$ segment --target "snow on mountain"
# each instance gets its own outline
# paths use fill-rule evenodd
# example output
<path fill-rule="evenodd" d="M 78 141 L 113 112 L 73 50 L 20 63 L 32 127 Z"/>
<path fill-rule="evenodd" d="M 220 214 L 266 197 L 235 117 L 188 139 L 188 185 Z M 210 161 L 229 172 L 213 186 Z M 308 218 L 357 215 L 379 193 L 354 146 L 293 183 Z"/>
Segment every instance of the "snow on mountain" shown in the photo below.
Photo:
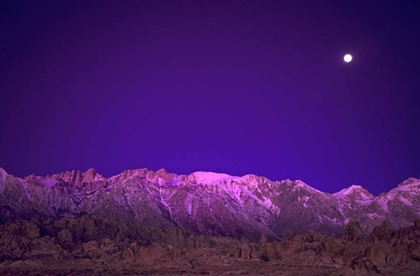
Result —
<path fill-rule="evenodd" d="M 171 186 L 176 186 L 184 182 L 183 181 L 181 178 L 177 177 L 173 179 L 167 182 L 166 181 L 166 185 Z"/>
<path fill-rule="evenodd" d="M 413 206 L 413 203 L 409 200 L 406 198 L 402 196 L 399 196 L 398 199 L 407 206 Z"/>
<path fill-rule="evenodd" d="M 420 179 L 416 179 L 416 178 L 411 177 L 407 179 L 398 185 L 398 187 L 407 186 L 407 185 L 416 184 L 420 184 Z"/>
<path fill-rule="evenodd" d="M 411 192 L 417 193 L 420 192 L 420 179 L 410 178 L 408 179 L 399 185 L 398 186 L 398 187 L 392 190 L 396 191 Z"/>
<path fill-rule="evenodd" d="M 388 208 L 388 204 L 390 201 L 390 200 L 386 195 L 384 196 L 379 196 L 379 197 L 375 199 L 375 203 L 377 203 L 382 210 L 386 212 L 389 212 Z"/>
<path fill-rule="evenodd" d="M 38 180 L 38 182 L 48 188 L 51 188 L 58 183 L 59 183 L 59 180 L 58 180 L 54 178 L 44 178 L 46 179 L 42 179 Z"/>
<path fill-rule="evenodd" d="M 206 185 L 218 183 L 222 181 L 227 180 L 237 179 L 240 177 L 232 176 L 227 174 L 210 172 L 198 171 L 188 175 L 188 180 L 195 184 L 206 184 Z"/>
<path fill-rule="evenodd" d="M 318 190 L 310 186 L 304 182 L 300 180 L 296 180 L 295 183 L 296 183 L 296 187 L 298 187 L 306 189 L 313 193 L 316 193 L 324 195 L 325 193 Z"/>
<path fill-rule="evenodd" d="M 374 195 L 373 195 L 366 190 L 366 189 L 359 185 L 353 185 L 351 186 L 333 194 L 334 197 L 338 199 L 344 199 L 348 200 L 349 199 L 358 201 L 360 204 L 365 205 L 371 203 L 374 198 Z"/>
<path fill-rule="evenodd" d="M 337 199 L 343 198 L 354 192 L 356 190 L 362 187 L 358 186 L 359 185 L 353 185 L 349 187 L 341 190 L 340 191 L 333 194 L 334 197 L 339 198 Z"/>
<path fill-rule="evenodd" d="M 403 204 L 408 207 L 412 207 L 411 209 L 420 211 L 420 179 L 410 178 L 400 184 L 395 188 L 388 192 L 380 195 L 375 200 L 379 202 L 384 210 L 388 210 L 389 202 L 394 202 L 394 207 L 397 202 L 401 202 Z"/>
<path fill-rule="evenodd" d="M 357 197 L 357 199 L 360 200 L 369 200 L 373 199 L 374 196 L 371 194 L 365 189 L 359 185 L 353 185 L 349 187 L 341 190 L 341 191 L 338 192 L 333 194 L 334 197 L 338 199 L 340 199 L 348 197 L 352 195 L 358 196 Z"/>

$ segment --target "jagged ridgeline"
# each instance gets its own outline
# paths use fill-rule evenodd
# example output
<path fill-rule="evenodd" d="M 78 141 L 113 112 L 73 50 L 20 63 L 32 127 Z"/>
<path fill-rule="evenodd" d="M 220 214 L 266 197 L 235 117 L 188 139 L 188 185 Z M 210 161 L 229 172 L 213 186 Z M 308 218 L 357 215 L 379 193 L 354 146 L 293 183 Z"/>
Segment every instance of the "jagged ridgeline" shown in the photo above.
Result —
<path fill-rule="evenodd" d="M 410 226 L 420 214 L 420 180 L 410 178 L 392 190 L 376 197 L 360 186 L 352 186 L 334 194 L 325 193 L 317 190 L 298 180 L 272 181 L 262 176 L 248 175 L 237 177 L 225 174 L 206 172 L 196 172 L 189 175 L 178 175 L 169 173 L 163 169 L 155 172 L 146 169 L 128 170 L 116 176 L 105 178 L 92 169 L 85 172 L 73 171 L 44 177 L 32 175 L 21 179 L 8 174 L 0 168 L 0 223 L 22 219 L 30 220 L 35 217 L 44 220 L 50 218 L 57 219 L 69 217 L 77 218 L 85 214 L 100 220 L 116 220 L 142 226 L 168 228 L 177 227 L 185 229 L 192 233 L 213 236 L 225 236 L 257 241 L 263 233 L 268 239 L 279 240 L 290 229 L 302 234 L 312 229 L 318 233 L 339 237 L 343 234 L 346 226 L 352 217 L 356 218 L 365 232 L 370 232 L 386 218 L 397 228 Z"/>

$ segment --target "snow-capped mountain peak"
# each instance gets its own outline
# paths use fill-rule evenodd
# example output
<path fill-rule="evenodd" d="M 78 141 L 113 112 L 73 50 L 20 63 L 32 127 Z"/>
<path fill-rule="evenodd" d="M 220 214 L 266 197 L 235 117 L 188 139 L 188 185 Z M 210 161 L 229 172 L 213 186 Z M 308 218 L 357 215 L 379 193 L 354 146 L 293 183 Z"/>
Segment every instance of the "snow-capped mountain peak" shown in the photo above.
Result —
<path fill-rule="evenodd" d="M 414 194 L 420 194 L 420 179 L 413 178 L 409 178 L 400 184 L 395 188 L 389 192 L 388 193 L 388 194 L 398 192 L 408 192 Z"/>
<path fill-rule="evenodd" d="M 324 193 L 323 192 L 316 189 L 310 186 L 301 180 L 296 180 L 294 181 L 297 187 L 305 188 L 306 189 L 312 192 L 318 193 L 324 195 Z"/>
<path fill-rule="evenodd" d="M 187 181 L 189 181 L 194 184 L 205 184 L 205 185 L 218 183 L 225 180 L 229 180 L 238 179 L 239 177 L 226 174 L 222 173 L 207 172 L 201 171 L 197 171 L 187 176 Z"/>
<path fill-rule="evenodd" d="M 416 179 L 416 178 L 411 177 L 407 179 L 398 185 L 399 186 L 405 186 L 407 185 L 418 184 L 416 185 L 420 184 L 420 179 Z"/>
<path fill-rule="evenodd" d="M 374 198 L 374 196 L 366 190 L 366 189 L 359 185 L 353 185 L 349 187 L 341 190 L 342 191 L 337 192 L 332 195 L 338 199 L 346 198 L 353 195 L 354 196 L 356 196 L 358 200 L 369 200 Z"/>

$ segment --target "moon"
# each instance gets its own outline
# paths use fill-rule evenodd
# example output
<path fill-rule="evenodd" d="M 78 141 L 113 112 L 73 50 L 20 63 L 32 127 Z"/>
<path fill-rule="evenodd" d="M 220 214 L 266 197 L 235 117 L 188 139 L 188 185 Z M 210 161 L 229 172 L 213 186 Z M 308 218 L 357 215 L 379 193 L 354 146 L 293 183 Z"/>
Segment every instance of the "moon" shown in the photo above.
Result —
<path fill-rule="evenodd" d="M 348 63 L 349 62 L 352 60 L 352 56 L 350 54 L 346 54 L 344 57 L 344 61 Z"/>

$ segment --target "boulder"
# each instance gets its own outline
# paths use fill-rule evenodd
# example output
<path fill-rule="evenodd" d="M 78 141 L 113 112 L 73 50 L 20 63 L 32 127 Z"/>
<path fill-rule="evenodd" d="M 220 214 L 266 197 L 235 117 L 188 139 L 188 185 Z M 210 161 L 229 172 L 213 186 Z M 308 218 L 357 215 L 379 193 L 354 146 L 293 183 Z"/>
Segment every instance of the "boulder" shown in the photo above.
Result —
<path fill-rule="evenodd" d="M 390 245 L 387 243 L 382 241 L 380 242 L 376 242 L 370 245 L 365 249 L 365 253 L 364 256 L 368 258 L 375 266 L 380 267 L 385 267 L 387 264 L 387 258 L 390 253 L 391 253 L 392 249 Z"/>
<path fill-rule="evenodd" d="M 394 229 L 390 221 L 386 219 L 385 219 L 380 226 L 375 227 L 371 233 L 368 237 L 369 242 L 376 243 L 374 242 L 383 241 L 389 242 L 392 240 Z"/>
<path fill-rule="evenodd" d="M 292 264 L 299 265 L 312 266 L 316 264 L 319 258 L 315 251 L 311 250 L 306 250 L 306 251 L 298 253 L 285 259 L 286 262 Z"/>
<path fill-rule="evenodd" d="M 358 256 L 358 257 L 353 258 L 347 265 L 345 265 L 341 271 L 340 275 L 343 276 L 352 276 L 370 274 L 368 275 L 376 274 L 380 274 L 380 272 L 376 266 L 367 258 Z"/>
<path fill-rule="evenodd" d="M 251 247 L 249 243 L 247 242 L 243 244 L 241 248 L 241 259 L 246 260 L 250 260 L 251 258 Z"/>
<path fill-rule="evenodd" d="M 154 244 L 148 247 L 141 247 L 135 259 L 135 263 L 138 264 L 150 266 L 153 266 L 158 264 L 162 264 L 169 261 L 167 252 L 165 250 L 163 246 L 159 244 Z"/>

